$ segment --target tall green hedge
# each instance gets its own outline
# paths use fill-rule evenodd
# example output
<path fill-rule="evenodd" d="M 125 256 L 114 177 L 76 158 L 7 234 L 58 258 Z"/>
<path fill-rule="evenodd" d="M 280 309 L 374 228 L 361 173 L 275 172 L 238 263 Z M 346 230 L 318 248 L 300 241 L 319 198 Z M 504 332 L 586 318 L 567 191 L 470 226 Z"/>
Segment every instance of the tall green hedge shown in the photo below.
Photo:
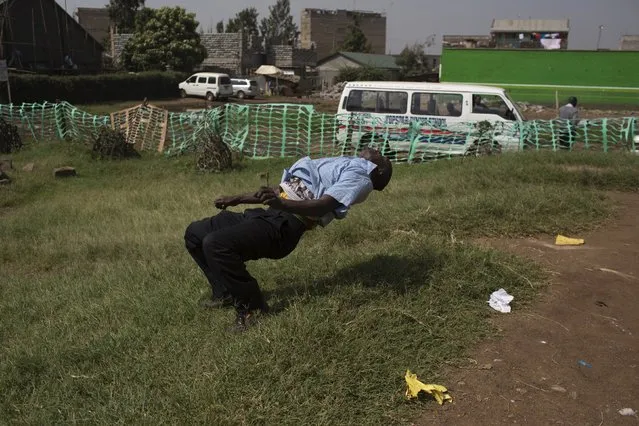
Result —
<path fill-rule="evenodd" d="M 95 75 L 61 76 L 14 74 L 10 76 L 12 103 L 52 101 L 59 100 L 77 104 L 84 104 L 116 101 L 141 100 L 145 98 L 156 99 L 175 97 L 179 96 L 178 83 L 189 77 L 183 73 L 169 72 L 145 72 L 141 73 L 120 73 Z"/>

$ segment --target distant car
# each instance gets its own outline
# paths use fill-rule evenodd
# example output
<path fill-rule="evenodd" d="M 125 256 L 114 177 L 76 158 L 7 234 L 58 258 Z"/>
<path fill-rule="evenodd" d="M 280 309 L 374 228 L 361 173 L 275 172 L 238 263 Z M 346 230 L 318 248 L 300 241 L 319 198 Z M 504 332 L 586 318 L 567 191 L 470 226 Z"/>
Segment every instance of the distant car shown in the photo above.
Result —
<path fill-rule="evenodd" d="M 217 73 L 196 73 L 183 82 L 179 83 L 178 87 L 182 98 L 190 96 L 195 97 L 205 97 L 208 101 L 221 100 L 226 100 L 233 95 L 233 89 L 230 78 L 227 74 Z"/>
<path fill-rule="evenodd" d="M 249 79 L 231 79 L 231 82 L 233 91 L 233 95 L 239 99 L 249 98 L 250 99 L 255 98 L 259 93 L 259 89 L 258 84 L 255 80 Z"/>

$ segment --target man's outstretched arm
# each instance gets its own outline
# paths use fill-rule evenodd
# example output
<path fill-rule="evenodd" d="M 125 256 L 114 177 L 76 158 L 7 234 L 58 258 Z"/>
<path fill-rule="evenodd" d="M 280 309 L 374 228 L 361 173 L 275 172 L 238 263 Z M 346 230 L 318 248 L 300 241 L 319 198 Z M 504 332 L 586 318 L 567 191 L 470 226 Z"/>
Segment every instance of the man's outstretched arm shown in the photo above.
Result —
<path fill-rule="evenodd" d="M 224 209 L 242 204 L 261 204 L 268 199 L 277 196 L 277 187 L 272 188 L 268 187 L 261 187 L 258 191 L 244 194 L 229 196 L 218 197 L 214 202 L 215 206 L 220 209 Z"/>
<path fill-rule="evenodd" d="M 215 200 L 215 207 L 223 209 L 241 204 L 264 204 L 276 209 L 299 215 L 311 217 L 320 217 L 337 209 L 340 204 L 336 199 L 328 195 L 325 195 L 318 199 L 297 201 L 293 200 L 283 199 L 279 197 L 279 186 L 274 188 L 264 187 L 260 188 L 257 192 L 239 195 L 222 197 Z"/>

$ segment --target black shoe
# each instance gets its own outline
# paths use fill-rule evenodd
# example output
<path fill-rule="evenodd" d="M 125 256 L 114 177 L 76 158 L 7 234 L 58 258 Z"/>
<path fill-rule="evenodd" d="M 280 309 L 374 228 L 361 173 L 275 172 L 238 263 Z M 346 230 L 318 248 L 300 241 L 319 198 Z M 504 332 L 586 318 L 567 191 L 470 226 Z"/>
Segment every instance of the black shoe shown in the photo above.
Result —
<path fill-rule="evenodd" d="M 255 314 L 251 311 L 237 311 L 236 317 L 232 326 L 231 331 L 238 333 L 243 332 L 247 330 L 249 326 L 253 325 L 255 321 Z"/>
<path fill-rule="evenodd" d="M 217 298 L 219 297 L 202 300 L 200 303 L 201 306 L 208 309 L 216 309 L 233 306 L 233 298 L 230 296 L 225 296 L 227 297 Z"/>
<path fill-rule="evenodd" d="M 257 309 L 253 310 L 247 309 L 237 309 L 236 313 L 236 317 L 231 329 L 232 332 L 241 332 L 245 331 L 250 327 L 254 325 L 258 322 L 260 318 L 268 314 L 270 310 L 269 306 L 265 301 L 261 301 L 260 305 Z"/>

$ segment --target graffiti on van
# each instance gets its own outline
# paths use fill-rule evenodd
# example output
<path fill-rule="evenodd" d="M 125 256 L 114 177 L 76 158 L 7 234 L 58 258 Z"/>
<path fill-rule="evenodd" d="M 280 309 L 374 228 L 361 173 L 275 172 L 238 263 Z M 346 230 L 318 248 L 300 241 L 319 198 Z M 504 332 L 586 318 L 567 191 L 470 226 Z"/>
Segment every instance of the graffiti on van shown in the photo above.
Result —
<path fill-rule="evenodd" d="M 447 128 L 447 124 L 446 119 L 442 118 L 420 117 L 411 117 L 403 115 L 387 115 L 385 119 L 385 124 L 392 125 L 405 125 L 414 123 L 418 123 L 424 126 L 430 126 L 438 128 L 443 129 Z"/>
<path fill-rule="evenodd" d="M 364 113 L 355 113 L 346 117 L 345 115 L 342 120 L 347 119 L 352 125 L 383 126 L 398 126 L 409 125 L 413 123 L 420 124 L 424 127 L 432 127 L 440 129 L 446 129 L 448 124 L 445 118 L 419 117 L 400 115 Z"/>

